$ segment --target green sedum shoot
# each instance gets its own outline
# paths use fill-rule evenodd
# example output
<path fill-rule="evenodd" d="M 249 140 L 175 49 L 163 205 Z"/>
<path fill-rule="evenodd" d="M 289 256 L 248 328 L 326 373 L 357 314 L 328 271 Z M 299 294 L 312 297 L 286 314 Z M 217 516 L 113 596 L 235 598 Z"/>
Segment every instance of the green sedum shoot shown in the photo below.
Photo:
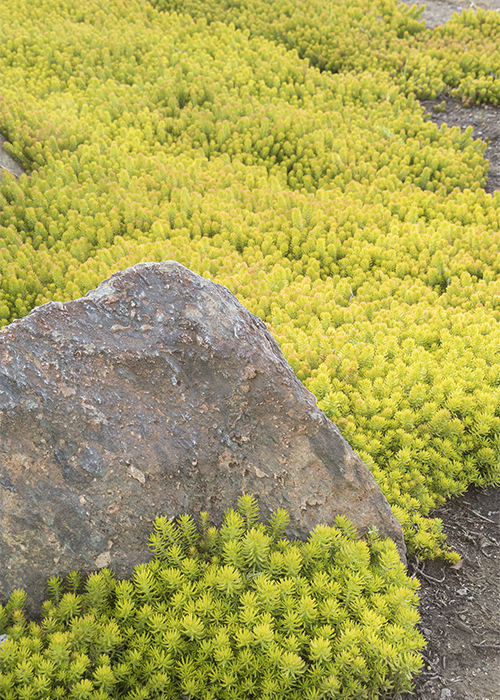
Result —
<path fill-rule="evenodd" d="M 0 647 L 0 697 L 4 700 L 112 700 L 177 700 L 182 696 L 195 700 L 249 699 L 268 700 L 368 700 L 408 690 L 422 663 L 419 653 L 425 642 L 414 626 L 418 620 L 418 581 L 407 577 L 394 543 L 371 532 L 363 542 L 344 516 L 338 516 L 333 526 L 318 525 L 305 542 L 288 540 L 285 535 L 289 517 L 285 510 L 275 511 L 265 524 L 260 522 L 257 500 L 246 493 L 238 501 L 238 510 L 228 510 L 219 529 L 209 525 L 208 513 L 200 513 L 198 526 L 188 514 L 174 521 L 158 516 L 149 543 L 155 558 L 136 567 L 131 580 L 119 580 L 106 568 L 83 579 L 74 571 L 63 580 L 54 576 L 48 581 L 49 599 L 44 603 L 41 623 L 27 622 L 23 612 L 25 593 L 16 589 L 5 607 L 0 606 L 0 631 L 9 637 Z"/>
<path fill-rule="evenodd" d="M 48 301 L 77 299 L 116 271 L 143 261 L 177 260 L 194 271 L 227 286 L 246 307 L 266 321 L 290 365 L 371 470 L 403 528 L 409 552 L 456 561 L 459 555 L 448 551 L 439 519 L 429 517 L 434 508 L 470 487 L 498 483 L 500 476 L 500 193 L 486 194 L 485 144 L 473 138 L 472 129 L 438 127 L 426 119 L 417 99 L 445 92 L 467 99 L 498 104 L 500 85 L 500 19 L 497 13 L 468 10 L 434 31 L 427 30 L 416 11 L 389 0 L 316 1 L 264 0 L 157 0 L 85 0 L 0 0 L 0 13 L 10 19 L 0 27 L 0 130 L 9 140 L 9 151 L 29 172 L 17 180 L 3 170 L 0 188 L 0 328 Z"/>

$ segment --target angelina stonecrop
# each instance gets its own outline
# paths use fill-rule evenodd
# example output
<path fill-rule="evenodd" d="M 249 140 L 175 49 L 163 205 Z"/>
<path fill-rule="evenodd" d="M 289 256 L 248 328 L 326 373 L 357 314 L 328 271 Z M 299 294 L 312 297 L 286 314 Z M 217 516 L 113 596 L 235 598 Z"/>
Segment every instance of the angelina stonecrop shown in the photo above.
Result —
<path fill-rule="evenodd" d="M 498 483 L 500 432 L 500 192 L 486 194 L 485 144 L 471 131 L 432 124 L 418 101 L 445 89 L 464 98 L 496 103 L 500 98 L 500 20 L 498 13 L 466 12 L 431 33 L 418 19 L 418 11 L 390 0 L 335 2 L 275 0 L 150 0 L 88 0 L 83 4 L 68 0 L 0 0 L 0 14 L 10 18 L 0 26 L 0 132 L 7 138 L 6 147 L 27 171 L 18 179 L 3 170 L 0 186 L 0 328 L 46 302 L 77 299 L 115 272 L 140 262 L 174 260 L 230 289 L 245 307 L 265 321 L 299 379 L 317 396 L 319 404 L 371 470 L 403 528 L 409 551 L 421 557 L 459 558 L 447 549 L 440 521 L 430 516 L 433 509 L 469 487 Z"/>
<path fill-rule="evenodd" d="M 149 544 L 155 555 L 151 562 L 136 566 L 131 580 L 116 580 L 112 571 L 104 569 L 89 576 L 84 583 L 78 572 L 71 572 L 64 581 L 54 576 L 47 582 L 51 598 L 44 604 L 41 624 L 26 621 L 23 611 L 25 592 L 15 590 L 5 607 L 0 606 L 0 632 L 9 636 L 0 648 L 0 697 L 4 700 L 58 699 L 85 700 L 178 700 L 183 694 L 192 700 L 249 699 L 269 700 L 372 699 L 409 689 L 421 662 L 422 637 L 416 630 L 418 580 L 408 578 L 392 541 L 380 539 L 375 531 L 362 541 L 351 524 L 340 515 L 333 526 L 318 525 L 305 542 L 288 540 L 284 535 L 289 517 L 285 510 L 275 511 L 264 525 L 260 522 L 256 498 L 246 494 L 239 498 L 237 511 L 227 510 L 220 529 L 210 526 L 208 513 L 200 513 L 199 525 L 187 514 L 174 521 L 158 517 Z"/>

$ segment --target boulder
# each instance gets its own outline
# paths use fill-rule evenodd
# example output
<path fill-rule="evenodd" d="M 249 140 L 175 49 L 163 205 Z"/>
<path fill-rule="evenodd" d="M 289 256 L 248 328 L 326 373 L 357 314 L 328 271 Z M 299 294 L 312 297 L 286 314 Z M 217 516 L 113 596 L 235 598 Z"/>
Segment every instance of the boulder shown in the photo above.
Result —
<path fill-rule="evenodd" d="M 370 472 L 317 405 L 314 397 L 296 378 L 264 323 L 245 309 L 226 288 L 201 277 L 174 261 L 140 264 L 112 276 L 82 298 L 73 301 L 46 303 L 0 331 L 0 600 L 5 601 L 16 586 L 28 590 L 30 613 L 35 613 L 46 594 L 46 579 L 76 569 L 86 572 L 109 566 L 121 577 L 130 575 L 134 566 L 151 558 L 146 544 L 156 515 L 171 517 L 207 510 L 216 525 L 243 492 L 255 494 L 263 516 L 282 506 L 291 514 L 289 535 L 304 538 L 319 523 L 330 524 L 338 513 L 345 514 L 362 533 L 372 526 L 394 539 L 404 560 L 405 547 L 401 528 Z"/>

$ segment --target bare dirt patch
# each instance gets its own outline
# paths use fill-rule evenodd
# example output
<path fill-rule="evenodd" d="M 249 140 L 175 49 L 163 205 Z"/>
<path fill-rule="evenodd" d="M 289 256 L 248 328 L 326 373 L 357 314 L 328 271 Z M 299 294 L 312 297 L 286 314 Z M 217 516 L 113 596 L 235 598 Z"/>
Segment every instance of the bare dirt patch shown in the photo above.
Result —
<path fill-rule="evenodd" d="M 500 696 L 500 487 L 491 486 L 486 489 L 472 489 L 464 497 L 452 499 L 433 514 L 441 519 L 450 545 L 461 554 L 462 559 L 457 568 L 438 561 L 419 562 L 415 557 L 409 557 L 408 573 L 418 576 L 421 583 L 420 604 L 421 622 L 419 626 L 428 643 L 423 653 L 425 664 L 423 671 L 417 678 L 414 694 L 399 694 L 398 700 L 499 700 Z"/>
<path fill-rule="evenodd" d="M 464 131 L 468 126 L 473 126 L 473 136 L 487 143 L 485 157 L 489 162 L 488 180 L 485 188 L 486 192 L 492 193 L 496 190 L 500 190 L 500 107 L 488 105 L 464 105 L 460 100 L 443 95 L 434 100 L 421 102 L 431 120 L 439 126 L 446 123 L 449 127 L 458 126 Z"/>

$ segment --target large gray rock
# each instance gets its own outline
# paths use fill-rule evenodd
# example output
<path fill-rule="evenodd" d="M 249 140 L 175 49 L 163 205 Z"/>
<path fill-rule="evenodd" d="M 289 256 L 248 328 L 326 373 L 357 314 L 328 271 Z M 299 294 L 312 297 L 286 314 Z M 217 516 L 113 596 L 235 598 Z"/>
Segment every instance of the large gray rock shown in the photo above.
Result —
<path fill-rule="evenodd" d="M 247 311 L 225 287 L 212 283 L 175 262 L 139 264 L 113 276 L 83 298 L 65 303 L 49 302 L 0 331 L 0 600 L 5 600 L 16 586 L 26 588 L 32 611 L 39 609 L 48 577 L 75 569 L 87 572 L 109 565 L 121 576 L 130 575 L 135 565 L 148 559 L 147 541 L 156 515 L 174 516 L 208 510 L 216 524 L 244 491 L 257 495 L 263 517 L 284 506 L 291 515 L 290 535 L 304 537 L 319 523 L 331 523 L 336 514 L 343 513 L 363 532 L 372 525 L 395 540 L 403 559 L 406 551 L 400 526 L 366 466 L 316 405 L 315 397 L 299 383 L 263 322 Z"/>

